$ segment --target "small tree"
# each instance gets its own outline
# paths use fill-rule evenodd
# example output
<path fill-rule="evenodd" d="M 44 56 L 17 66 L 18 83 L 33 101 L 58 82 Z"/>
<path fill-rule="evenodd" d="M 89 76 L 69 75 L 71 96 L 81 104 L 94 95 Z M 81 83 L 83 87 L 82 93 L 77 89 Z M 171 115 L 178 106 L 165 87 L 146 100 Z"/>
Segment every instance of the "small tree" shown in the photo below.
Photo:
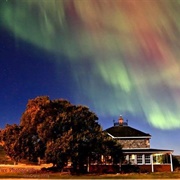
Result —
<path fill-rule="evenodd" d="M 15 124 L 11 125 L 9 125 L 7 124 L 4 130 L 1 131 L 1 141 L 4 149 L 7 155 L 11 157 L 15 164 L 17 164 L 19 160 L 21 157 L 21 150 L 16 147 L 17 144 L 19 140 L 19 135 L 21 131 L 21 127 Z"/>

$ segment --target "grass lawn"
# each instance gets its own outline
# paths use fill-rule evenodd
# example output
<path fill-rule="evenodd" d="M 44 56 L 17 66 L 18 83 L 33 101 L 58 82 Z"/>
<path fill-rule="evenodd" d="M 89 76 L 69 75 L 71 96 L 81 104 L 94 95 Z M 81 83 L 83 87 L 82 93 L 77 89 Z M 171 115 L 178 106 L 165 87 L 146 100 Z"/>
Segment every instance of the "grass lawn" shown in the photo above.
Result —
<path fill-rule="evenodd" d="M 149 174 L 141 173 L 119 174 L 102 174 L 96 175 L 98 174 L 77 175 L 73 175 L 66 173 L 59 173 L 43 172 L 39 170 L 43 167 L 42 166 L 38 166 L 26 165 L 20 164 L 22 165 L 0 165 L 0 178 L 24 178 L 26 179 L 31 178 L 42 179 L 180 179 L 180 172 L 167 172 L 147 173 Z"/>
<path fill-rule="evenodd" d="M 74 175 L 63 175 L 59 173 L 34 174 L 10 173 L 2 173 L 1 175 L 0 173 L 0 178 L 22 178 L 29 179 L 27 178 L 44 179 L 179 179 L 180 177 L 180 173 L 161 173 L 143 174 L 120 174 L 112 175 L 114 174 L 108 175 L 78 175 L 80 176 Z"/>

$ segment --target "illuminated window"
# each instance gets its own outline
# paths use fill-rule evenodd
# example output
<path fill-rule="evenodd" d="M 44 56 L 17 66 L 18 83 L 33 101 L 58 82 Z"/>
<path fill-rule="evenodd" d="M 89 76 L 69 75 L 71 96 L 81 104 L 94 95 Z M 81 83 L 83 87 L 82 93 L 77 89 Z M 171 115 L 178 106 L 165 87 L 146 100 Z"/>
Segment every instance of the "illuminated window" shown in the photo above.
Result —
<path fill-rule="evenodd" d="M 162 164 L 163 162 L 163 158 L 162 154 L 154 154 L 153 159 L 153 163 L 158 164 Z"/>
<path fill-rule="evenodd" d="M 137 155 L 137 164 L 142 164 L 142 155 Z"/>
<path fill-rule="evenodd" d="M 135 162 L 135 155 L 133 154 L 129 156 L 130 164 L 134 164 Z"/>

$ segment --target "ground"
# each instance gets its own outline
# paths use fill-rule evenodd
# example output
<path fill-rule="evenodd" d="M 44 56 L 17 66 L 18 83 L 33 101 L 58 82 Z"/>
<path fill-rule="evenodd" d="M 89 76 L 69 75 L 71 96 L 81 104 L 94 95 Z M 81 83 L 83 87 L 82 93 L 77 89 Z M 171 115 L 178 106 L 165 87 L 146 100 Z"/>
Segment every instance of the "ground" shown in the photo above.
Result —
<path fill-rule="evenodd" d="M 169 178 L 174 179 L 179 179 L 180 177 L 180 171 L 171 172 L 163 173 L 139 173 L 121 174 L 97 174 L 77 175 L 71 175 L 71 174 L 67 172 L 62 173 L 58 172 L 57 173 L 47 172 L 41 171 L 41 168 L 46 167 L 50 167 L 51 165 L 52 164 L 32 165 L 18 164 L 20 165 L 0 165 L 0 178 L 22 178 L 29 179 L 27 178 L 46 179 L 165 179 Z"/>

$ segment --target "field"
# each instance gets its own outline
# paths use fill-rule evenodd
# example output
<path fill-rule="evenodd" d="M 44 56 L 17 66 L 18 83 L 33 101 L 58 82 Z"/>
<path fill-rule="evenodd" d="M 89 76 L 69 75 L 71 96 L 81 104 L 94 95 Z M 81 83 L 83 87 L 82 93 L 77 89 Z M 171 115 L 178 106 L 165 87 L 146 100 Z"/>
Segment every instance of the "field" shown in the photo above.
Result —
<path fill-rule="evenodd" d="M 13 165 L 13 163 L 5 154 L 1 146 L 0 147 L 0 179 L 5 178 L 16 178 L 21 179 L 19 178 L 29 179 L 33 179 L 31 178 L 38 179 L 180 179 L 180 171 L 164 173 L 147 173 L 149 174 L 141 173 L 121 174 L 97 174 L 77 175 L 72 175 L 68 173 L 59 173 L 45 172 L 41 171 L 41 168 L 45 167 L 49 167 L 53 165 L 49 164 L 43 164 L 39 166 L 40 165 L 31 165 L 23 164 Z M 9 165 L 4 165 L 7 164 Z"/>
<path fill-rule="evenodd" d="M 0 178 L 22 178 L 29 179 L 27 178 L 46 179 L 180 179 L 180 172 L 178 171 L 179 172 L 153 173 L 147 173 L 149 174 L 141 173 L 119 174 L 97 174 L 77 175 L 72 175 L 68 173 L 59 173 L 45 172 L 41 171 L 42 166 L 43 167 L 47 167 L 49 165 L 43 165 L 39 166 L 35 165 L 28 165 L 20 164 L 18 165 L 0 165 Z"/>

